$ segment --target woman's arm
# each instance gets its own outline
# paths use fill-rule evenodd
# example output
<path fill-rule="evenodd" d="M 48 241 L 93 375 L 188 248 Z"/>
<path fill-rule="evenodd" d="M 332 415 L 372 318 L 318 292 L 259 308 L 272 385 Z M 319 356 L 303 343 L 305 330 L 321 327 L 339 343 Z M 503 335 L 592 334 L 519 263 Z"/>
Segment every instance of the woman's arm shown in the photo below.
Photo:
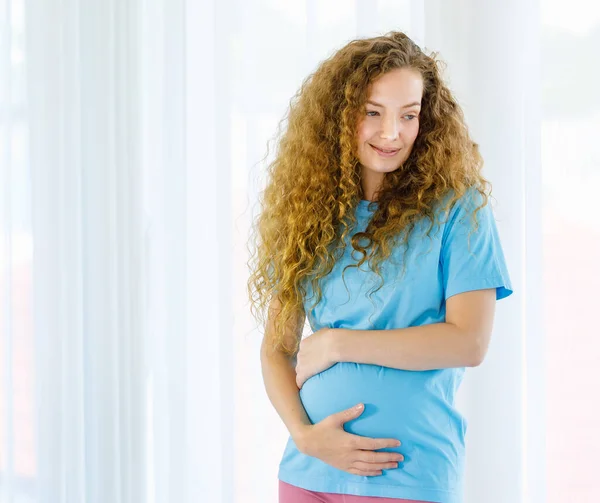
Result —
<path fill-rule="evenodd" d="M 312 424 L 308 417 L 299 397 L 299 389 L 296 384 L 296 377 L 295 364 L 292 358 L 279 351 L 271 349 L 266 345 L 267 333 L 265 333 L 260 352 L 262 373 L 266 391 L 269 399 L 284 423 L 296 444 L 305 428 Z M 302 328 L 305 317 L 298 315 L 298 323 L 290 324 L 286 329 L 286 337 L 293 339 L 302 337 Z M 274 330 L 273 321 L 274 316 L 280 308 L 279 302 L 274 299 L 269 308 L 269 318 L 267 324 L 266 331 Z"/>
<path fill-rule="evenodd" d="M 351 362 L 373 364 L 405 370 L 427 370 L 478 365 L 483 361 L 489 344 L 495 311 L 496 288 L 466 292 L 450 297 L 446 304 L 446 322 L 399 329 L 375 330 L 351 330 L 337 329 L 332 333 L 333 360 L 340 362 Z"/>
<path fill-rule="evenodd" d="M 266 391 L 269 399 L 284 423 L 297 445 L 305 427 L 312 424 L 299 398 L 299 390 L 296 384 L 296 375 L 294 364 L 289 357 L 278 351 L 269 354 L 261 349 L 261 359 L 262 373 Z"/>

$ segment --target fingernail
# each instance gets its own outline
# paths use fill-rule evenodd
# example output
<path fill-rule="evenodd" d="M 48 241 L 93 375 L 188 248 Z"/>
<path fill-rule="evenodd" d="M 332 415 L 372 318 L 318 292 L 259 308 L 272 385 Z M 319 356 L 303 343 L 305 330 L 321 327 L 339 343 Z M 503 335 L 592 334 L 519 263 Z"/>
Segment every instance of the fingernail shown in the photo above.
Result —
<path fill-rule="evenodd" d="M 358 410 L 362 408 L 362 404 L 358 404 L 356 407 L 357 411 Z"/>

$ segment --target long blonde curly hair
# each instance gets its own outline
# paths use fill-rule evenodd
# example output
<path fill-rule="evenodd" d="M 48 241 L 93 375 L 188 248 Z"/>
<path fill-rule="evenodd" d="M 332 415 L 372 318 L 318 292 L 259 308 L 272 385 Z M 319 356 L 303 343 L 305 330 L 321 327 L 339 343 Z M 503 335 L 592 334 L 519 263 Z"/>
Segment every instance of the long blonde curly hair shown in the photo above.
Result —
<path fill-rule="evenodd" d="M 291 335 L 287 332 L 304 319 L 304 298 L 306 294 L 306 281 L 310 281 L 317 298 L 313 306 L 323 298 L 318 281 L 329 274 L 345 248 L 345 239 L 357 223 L 353 212 L 363 196 L 356 138 L 357 125 L 366 112 L 365 105 L 371 83 L 388 71 L 404 68 L 416 70 L 424 80 L 419 130 L 409 157 L 398 169 L 385 175 L 377 196 L 378 205 L 365 231 L 351 236 L 352 247 L 363 255 L 356 267 L 367 261 L 371 269 L 383 280 L 378 266 L 390 256 L 393 247 L 408 241 L 416 222 L 426 217 L 430 221 L 428 236 L 435 224 L 443 200 L 441 214 L 446 214 L 453 204 L 470 189 L 478 191 L 484 200 L 477 210 L 487 204 L 490 183 L 481 176 L 483 161 L 477 144 L 471 141 L 462 110 L 441 77 L 443 63 L 437 59 L 437 52 L 427 56 L 405 33 L 393 31 L 382 36 L 353 40 L 320 64 L 317 70 L 306 79 L 290 102 L 287 127 L 278 142 L 275 158 L 267 169 L 268 183 L 259 200 L 261 211 L 250 231 L 257 242 L 248 262 L 250 273 L 247 286 L 253 314 L 264 327 L 266 318 L 273 318 L 273 329 L 266 330 L 264 342 L 271 348 L 293 356 L 298 350 L 301 334 L 294 328 Z M 366 238 L 369 243 L 365 246 L 359 244 Z"/>

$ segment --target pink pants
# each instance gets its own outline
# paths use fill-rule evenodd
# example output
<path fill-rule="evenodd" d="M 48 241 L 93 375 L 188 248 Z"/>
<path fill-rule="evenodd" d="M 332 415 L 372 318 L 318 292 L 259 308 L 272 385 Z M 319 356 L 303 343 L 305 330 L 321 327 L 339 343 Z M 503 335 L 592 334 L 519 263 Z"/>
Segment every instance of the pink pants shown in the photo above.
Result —
<path fill-rule="evenodd" d="M 433 503 L 414 500 L 382 497 L 361 496 L 313 491 L 308 490 L 294 486 L 279 480 L 279 503 Z"/>

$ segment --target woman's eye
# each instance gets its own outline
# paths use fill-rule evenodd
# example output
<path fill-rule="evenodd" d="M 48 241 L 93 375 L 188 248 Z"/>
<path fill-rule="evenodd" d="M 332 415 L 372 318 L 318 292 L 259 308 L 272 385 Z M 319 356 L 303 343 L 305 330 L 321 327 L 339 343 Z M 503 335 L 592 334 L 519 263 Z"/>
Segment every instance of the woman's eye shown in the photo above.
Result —
<path fill-rule="evenodd" d="M 413 119 L 417 118 L 417 115 L 410 114 L 403 117 L 408 118 L 409 121 L 415 120 Z M 370 114 L 375 114 L 379 115 L 379 112 L 375 111 L 368 111 L 366 112 L 367 116 L 376 116 Z"/>

